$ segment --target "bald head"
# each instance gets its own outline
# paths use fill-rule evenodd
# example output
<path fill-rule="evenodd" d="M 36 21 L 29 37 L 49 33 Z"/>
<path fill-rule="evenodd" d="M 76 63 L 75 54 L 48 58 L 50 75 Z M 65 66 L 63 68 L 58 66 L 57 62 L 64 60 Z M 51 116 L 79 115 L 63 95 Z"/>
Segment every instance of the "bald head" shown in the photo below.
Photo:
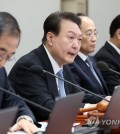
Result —
<path fill-rule="evenodd" d="M 92 29 L 96 30 L 95 24 L 94 24 L 93 20 L 86 16 L 80 16 L 81 22 L 80 28 L 83 32 L 87 30 L 92 30 L 90 29 L 94 30 Z"/>
<path fill-rule="evenodd" d="M 93 20 L 86 16 L 79 16 L 81 20 L 81 24 L 80 27 L 82 34 L 82 39 L 80 51 L 81 52 L 86 55 L 87 55 L 95 51 L 96 42 L 96 38 L 97 34 L 95 25 L 93 21 Z"/>

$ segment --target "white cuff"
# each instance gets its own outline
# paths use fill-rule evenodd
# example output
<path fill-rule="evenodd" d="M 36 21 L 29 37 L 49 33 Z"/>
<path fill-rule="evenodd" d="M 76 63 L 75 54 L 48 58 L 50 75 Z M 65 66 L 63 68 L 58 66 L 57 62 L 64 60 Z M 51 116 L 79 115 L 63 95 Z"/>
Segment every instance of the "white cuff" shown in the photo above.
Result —
<path fill-rule="evenodd" d="M 30 121 L 32 123 L 33 123 L 33 119 L 29 116 L 25 115 L 23 115 L 19 117 L 16 122 L 21 121 L 19 120 L 24 119 Z"/>

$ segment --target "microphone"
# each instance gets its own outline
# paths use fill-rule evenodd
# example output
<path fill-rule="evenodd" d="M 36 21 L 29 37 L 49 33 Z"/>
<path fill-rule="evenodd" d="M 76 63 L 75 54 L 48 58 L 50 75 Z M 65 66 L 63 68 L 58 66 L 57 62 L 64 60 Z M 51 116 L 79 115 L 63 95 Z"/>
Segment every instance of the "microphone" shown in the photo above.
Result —
<path fill-rule="evenodd" d="M 36 75 L 40 75 L 41 73 L 45 73 L 57 78 L 69 84 L 82 90 L 83 91 L 84 91 L 98 97 L 107 101 L 107 102 L 111 102 L 110 101 L 99 95 L 84 88 L 79 86 L 79 85 L 73 83 L 67 80 L 57 76 L 57 75 L 54 74 L 48 71 L 43 69 L 42 67 L 37 65 L 34 65 L 30 67 L 30 71 L 36 74 Z"/>
<path fill-rule="evenodd" d="M 10 91 L 0 87 L 0 90 L 4 92 L 14 96 L 22 100 L 23 100 L 28 103 L 39 108 L 44 110 L 50 113 L 51 113 L 51 110 L 45 107 L 43 107 L 43 106 L 29 100 L 21 96 L 14 93 L 15 92 L 10 92 Z"/>
<path fill-rule="evenodd" d="M 106 65 L 108 64 L 102 61 L 98 61 L 100 62 L 97 62 L 97 67 L 102 71 L 110 71 L 119 75 L 120 75 L 120 72 L 118 72 L 108 67 L 110 66 Z"/>

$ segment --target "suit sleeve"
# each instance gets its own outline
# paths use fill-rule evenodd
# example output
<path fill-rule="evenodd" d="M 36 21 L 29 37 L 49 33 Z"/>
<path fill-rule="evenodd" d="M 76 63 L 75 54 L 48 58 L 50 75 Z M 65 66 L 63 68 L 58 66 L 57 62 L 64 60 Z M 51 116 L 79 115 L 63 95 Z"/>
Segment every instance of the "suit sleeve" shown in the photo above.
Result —
<path fill-rule="evenodd" d="M 95 55 L 96 60 L 99 61 L 104 61 L 109 67 L 110 68 L 119 72 L 120 72 L 120 66 L 118 62 L 113 55 L 112 55 L 106 51 L 101 51 Z M 112 95 L 114 90 L 115 86 L 120 85 L 120 75 L 114 73 L 114 72 L 107 70 L 109 71 L 101 71 L 103 77 L 105 81 L 110 94 L 111 95 Z"/>
<path fill-rule="evenodd" d="M 85 83 L 83 86 L 82 84 L 84 80 L 83 80 L 81 76 L 80 78 L 80 75 L 74 66 L 75 65 L 70 64 L 71 69 L 73 77 L 76 83 L 77 84 L 81 87 L 85 88 L 87 91 L 89 86 L 87 82 L 85 86 Z M 89 103 L 94 104 L 99 102 L 103 99 L 99 97 L 91 94 L 87 92 L 86 92 L 83 102 L 84 103 Z M 104 99 L 105 95 L 104 95 L 99 95 L 102 96 Z"/>
<path fill-rule="evenodd" d="M 3 100 L 2 104 L 2 108 L 7 108 L 15 106 L 18 106 L 19 110 L 18 111 L 17 118 L 20 116 L 25 115 L 29 116 L 35 121 L 36 121 L 34 116 L 23 100 L 19 99 L 19 98 L 12 95 L 4 92 Z M 4 79 L 5 81 L 4 80 L 5 83 L 5 87 L 4 85 L 5 90 L 7 90 L 11 92 L 15 93 L 14 90 L 11 85 L 7 77 L 6 72 L 4 69 L 4 77 L 2 77 L 6 79 Z"/>
<path fill-rule="evenodd" d="M 115 86 L 120 85 L 120 75 L 113 73 L 115 72 L 107 71 L 101 71 L 102 74 L 108 88 L 110 93 L 110 95 L 112 95 L 114 90 Z M 114 65 L 116 64 L 107 61 L 106 62 L 110 68 L 114 70 L 118 70 L 117 67 L 117 66 Z"/>
<path fill-rule="evenodd" d="M 22 96 L 30 100 L 51 110 L 53 107 L 55 100 L 55 99 L 51 94 L 51 92 L 48 87 L 46 80 L 45 75 L 41 73 L 39 76 L 35 74 L 30 71 L 25 67 L 22 65 L 20 65 L 20 66 L 17 70 L 15 79 L 13 81 L 12 78 L 12 73 L 14 73 L 15 72 L 11 72 L 10 75 L 11 82 L 13 86 L 16 90 L 16 92 L 20 94 Z M 44 120 L 48 119 L 50 113 L 45 110 L 39 108 L 30 104 L 28 104 L 35 115 L 37 120 L 40 121 L 40 120 Z M 52 86 L 51 88 L 53 88 Z"/>

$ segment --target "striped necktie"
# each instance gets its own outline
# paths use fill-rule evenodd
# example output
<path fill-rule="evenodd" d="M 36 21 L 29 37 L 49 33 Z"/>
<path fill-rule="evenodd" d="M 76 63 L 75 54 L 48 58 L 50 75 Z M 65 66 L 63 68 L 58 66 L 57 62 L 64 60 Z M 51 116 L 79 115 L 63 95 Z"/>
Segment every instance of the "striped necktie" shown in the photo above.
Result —
<path fill-rule="evenodd" d="M 102 88 L 102 84 L 100 80 L 93 67 L 92 62 L 89 57 L 88 57 L 85 62 L 87 63 L 91 71 L 95 77 L 97 81 L 98 81 Z"/>
<path fill-rule="evenodd" d="M 66 95 L 64 85 L 64 81 L 60 79 L 58 79 L 58 82 L 59 94 L 60 97 L 65 97 Z M 57 76 L 64 79 L 63 73 L 63 69 L 59 70 L 59 72 L 57 74 Z"/>

